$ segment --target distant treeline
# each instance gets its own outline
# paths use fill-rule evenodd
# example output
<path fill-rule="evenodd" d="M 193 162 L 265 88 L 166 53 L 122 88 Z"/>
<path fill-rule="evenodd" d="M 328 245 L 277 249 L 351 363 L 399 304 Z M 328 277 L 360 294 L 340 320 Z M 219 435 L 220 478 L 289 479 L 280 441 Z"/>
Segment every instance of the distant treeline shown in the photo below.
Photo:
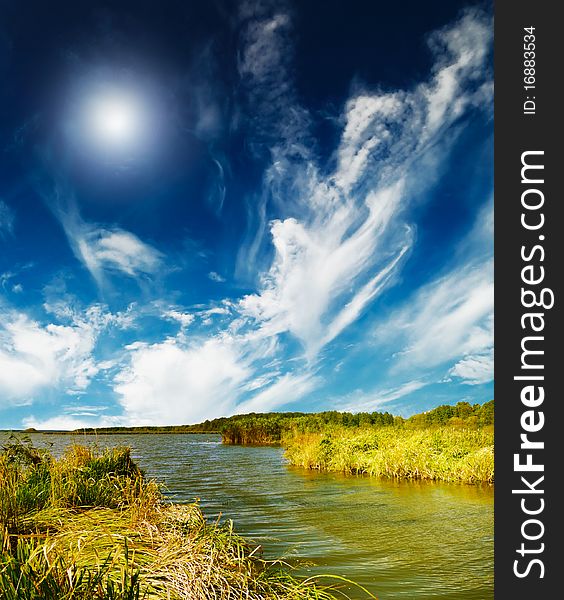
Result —
<path fill-rule="evenodd" d="M 427 427 L 437 425 L 450 425 L 477 428 L 494 424 L 494 400 L 482 404 L 471 404 L 467 402 L 460 402 L 455 405 L 442 405 L 424 413 L 416 414 L 408 418 L 393 415 L 388 412 L 355 413 L 335 411 L 327 411 L 315 413 L 289 412 L 253 413 L 228 417 L 222 417 L 190 425 L 123 427 L 84 428 L 62 433 L 80 434 L 130 434 L 143 433 L 148 434 L 217 433 L 222 435 L 224 443 L 233 444 L 279 444 L 284 431 L 293 430 L 303 433 L 324 431 L 332 427 L 340 427 L 351 428 L 377 426 L 397 426 L 411 428 Z M 35 429 L 27 429 L 26 433 L 33 433 Z"/>
<path fill-rule="evenodd" d="M 317 413 L 253 413 L 245 415 L 239 415 L 223 420 L 219 429 L 225 444 L 279 444 L 286 432 L 299 433 L 313 433 L 324 432 L 333 428 L 360 428 L 393 426 L 411 429 L 449 425 L 457 427 L 476 428 L 493 425 L 494 417 L 494 400 L 482 404 L 471 405 L 467 402 L 460 402 L 455 405 L 441 405 L 430 411 L 414 415 L 406 419 L 400 416 L 394 416 L 388 412 L 356 413 L 329 411 Z"/>

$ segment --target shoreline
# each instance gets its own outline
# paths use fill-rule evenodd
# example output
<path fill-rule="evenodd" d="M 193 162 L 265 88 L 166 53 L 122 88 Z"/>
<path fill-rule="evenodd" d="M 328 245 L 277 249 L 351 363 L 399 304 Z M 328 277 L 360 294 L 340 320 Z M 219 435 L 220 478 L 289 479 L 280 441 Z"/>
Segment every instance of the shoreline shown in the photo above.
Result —
<path fill-rule="evenodd" d="M 197 503 L 177 504 L 165 500 L 159 484 L 145 477 L 125 446 L 101 450 L 71 444 L 57 460 L 48 452 L 18 440 L 10 440 L 0 452 L 0 586 L 4 599 L 35 598 L 45 600 L 68 598 L 95 600 L 138 599 L 197 599 L 245 597 L 250 600 L 331 599 L 335 584 L 322 583 L 324 578 L 295 577 L 289 564 L 278 560 L 264 560 L 261 555 L 262 549 L 235 532 L 231 521 L 208 521 Z M 362 591 L 362 587 L 342 578 L 337 586 L 350 585 Z M 369 592 L 363 593 L 363 597 L 374 598 Z"/>

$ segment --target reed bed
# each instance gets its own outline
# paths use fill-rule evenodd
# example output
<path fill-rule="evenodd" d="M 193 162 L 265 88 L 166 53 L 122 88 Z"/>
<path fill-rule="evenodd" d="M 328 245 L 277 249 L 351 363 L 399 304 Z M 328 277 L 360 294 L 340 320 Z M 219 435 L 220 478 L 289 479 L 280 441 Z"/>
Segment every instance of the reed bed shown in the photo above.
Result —
<path fill-rule="evenodd" d="M 286 449 L 285 454 L 291 464 L 309 469 L 376 476 L 397 479 L 427 480 L 475 484 L 494 484 L 493 426 L 471 429 L 448 426 L 438 426 L 433 428 L 413 429 L 402 427 L 333 428 L 323 433 L 302 433 L 295 429 L 284 432 L 282 443 Z"/>
<path fill-rule="evenodd" d="M 266 561 L 261 558 L 259 548 L 250 544 L 233 530 L 231 521 L 208 523 L 197 504 L 178 505 L 166 502 L 158 485 L 146 478 L 131 458 L 129 448 L 115 448 L 102 451 L 90 447 L 70 446 L 62 457 L 58 459 L 26 443 L 12 438 L 0 454 L 0 596 L 6 600 L 135 600 L 140 598 L 177 600 L 238 599 L 258 600 L 281 599 L 333 599 L 336 589 L 314 580 L 295 577 L 290 566 L 280 561 Z"/>

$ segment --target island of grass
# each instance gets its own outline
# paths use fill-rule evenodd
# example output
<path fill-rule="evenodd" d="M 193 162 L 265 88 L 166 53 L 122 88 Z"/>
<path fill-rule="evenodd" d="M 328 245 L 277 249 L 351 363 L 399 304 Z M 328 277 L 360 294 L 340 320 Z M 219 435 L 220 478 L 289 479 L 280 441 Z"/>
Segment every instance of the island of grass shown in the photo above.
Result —
<path fill-rule="evenodd" d="M 494 484 L 494 401 L 482 405 L 459 402 L 456 406 L 442 405 L 426 413 L 418 414 L 406 419 L 386 413 L 347 413 L 333 411 L 313 414 L 274 413 L 237 416 L 223 424 L 221 432 L 224 444 L 277 444 L 285 447 L 285 455 L 291 465 L 315 470 L 367 475 L 395 479 L 425 480 L 473 484 Z"/>
<path fill-rule="evenodd" d="M 157 483 L 145 478 L 125 447 L 99 451 L 91 447 L 71 445 L 59 459 L 27 442 L 11 437 L 0 453 L 0 588 L 2 600 L 64 600 L 209 599 L 245 598 L 251 600 L 319 598 L 333 598 L 328 587 L 319 586 L 314 579 L 301 579 L 293 575 L 289 566 L 279 561 L 264 561 L 260 555 L 260 550 L 235 533 L 230 523 L 207 522 L 197 504 L 180 505 L 166 502 Z"/>

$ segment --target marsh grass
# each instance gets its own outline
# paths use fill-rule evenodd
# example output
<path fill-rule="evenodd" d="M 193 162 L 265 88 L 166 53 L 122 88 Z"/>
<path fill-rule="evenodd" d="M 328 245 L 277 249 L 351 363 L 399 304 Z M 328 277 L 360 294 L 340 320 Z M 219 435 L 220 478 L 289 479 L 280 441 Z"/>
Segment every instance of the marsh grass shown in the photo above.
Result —
<path fill-rule="evenodd" d="M 92 447 L 70 446 L 59 460 L 29 444 L 12 438 L 0 454 L 0 589 L 5 600 L 88 600 L 133 600 L 144 598 L 188 599 L 192 600 L 244 598 L 250 600 L 286 599 L 330 599 L 338 591 L 339 585 L 322 585 L 319 579 L 302 579 L 295 577 L 290 566 L 280 561 L 265 561 L 260 555 L 260 548 L 253 546 L 235 532 L 231 522 L 207 522 L 197 504 L 178 505 L 166 502 L 158 485 L 146 478 L 131 458 L 129 448 L 115 448 L 102 451 Z"/>
<path fill-rule="evenodd" d="M 336 427 L 322 433 L 302 433 L 295 429 L 285 432 L 282 442 L 286 450 L 285 454 L 291 464 L 309 469 L 376 476 L 388 478 L 443 481 L 475 484 L 480 483 L 492 484 L 494 480 L 493 427 L 474 429 L 446 426 L 438 426 L 433 428 L 415 429 L 400 427 L 370 427 L 353 429 Z"/>

